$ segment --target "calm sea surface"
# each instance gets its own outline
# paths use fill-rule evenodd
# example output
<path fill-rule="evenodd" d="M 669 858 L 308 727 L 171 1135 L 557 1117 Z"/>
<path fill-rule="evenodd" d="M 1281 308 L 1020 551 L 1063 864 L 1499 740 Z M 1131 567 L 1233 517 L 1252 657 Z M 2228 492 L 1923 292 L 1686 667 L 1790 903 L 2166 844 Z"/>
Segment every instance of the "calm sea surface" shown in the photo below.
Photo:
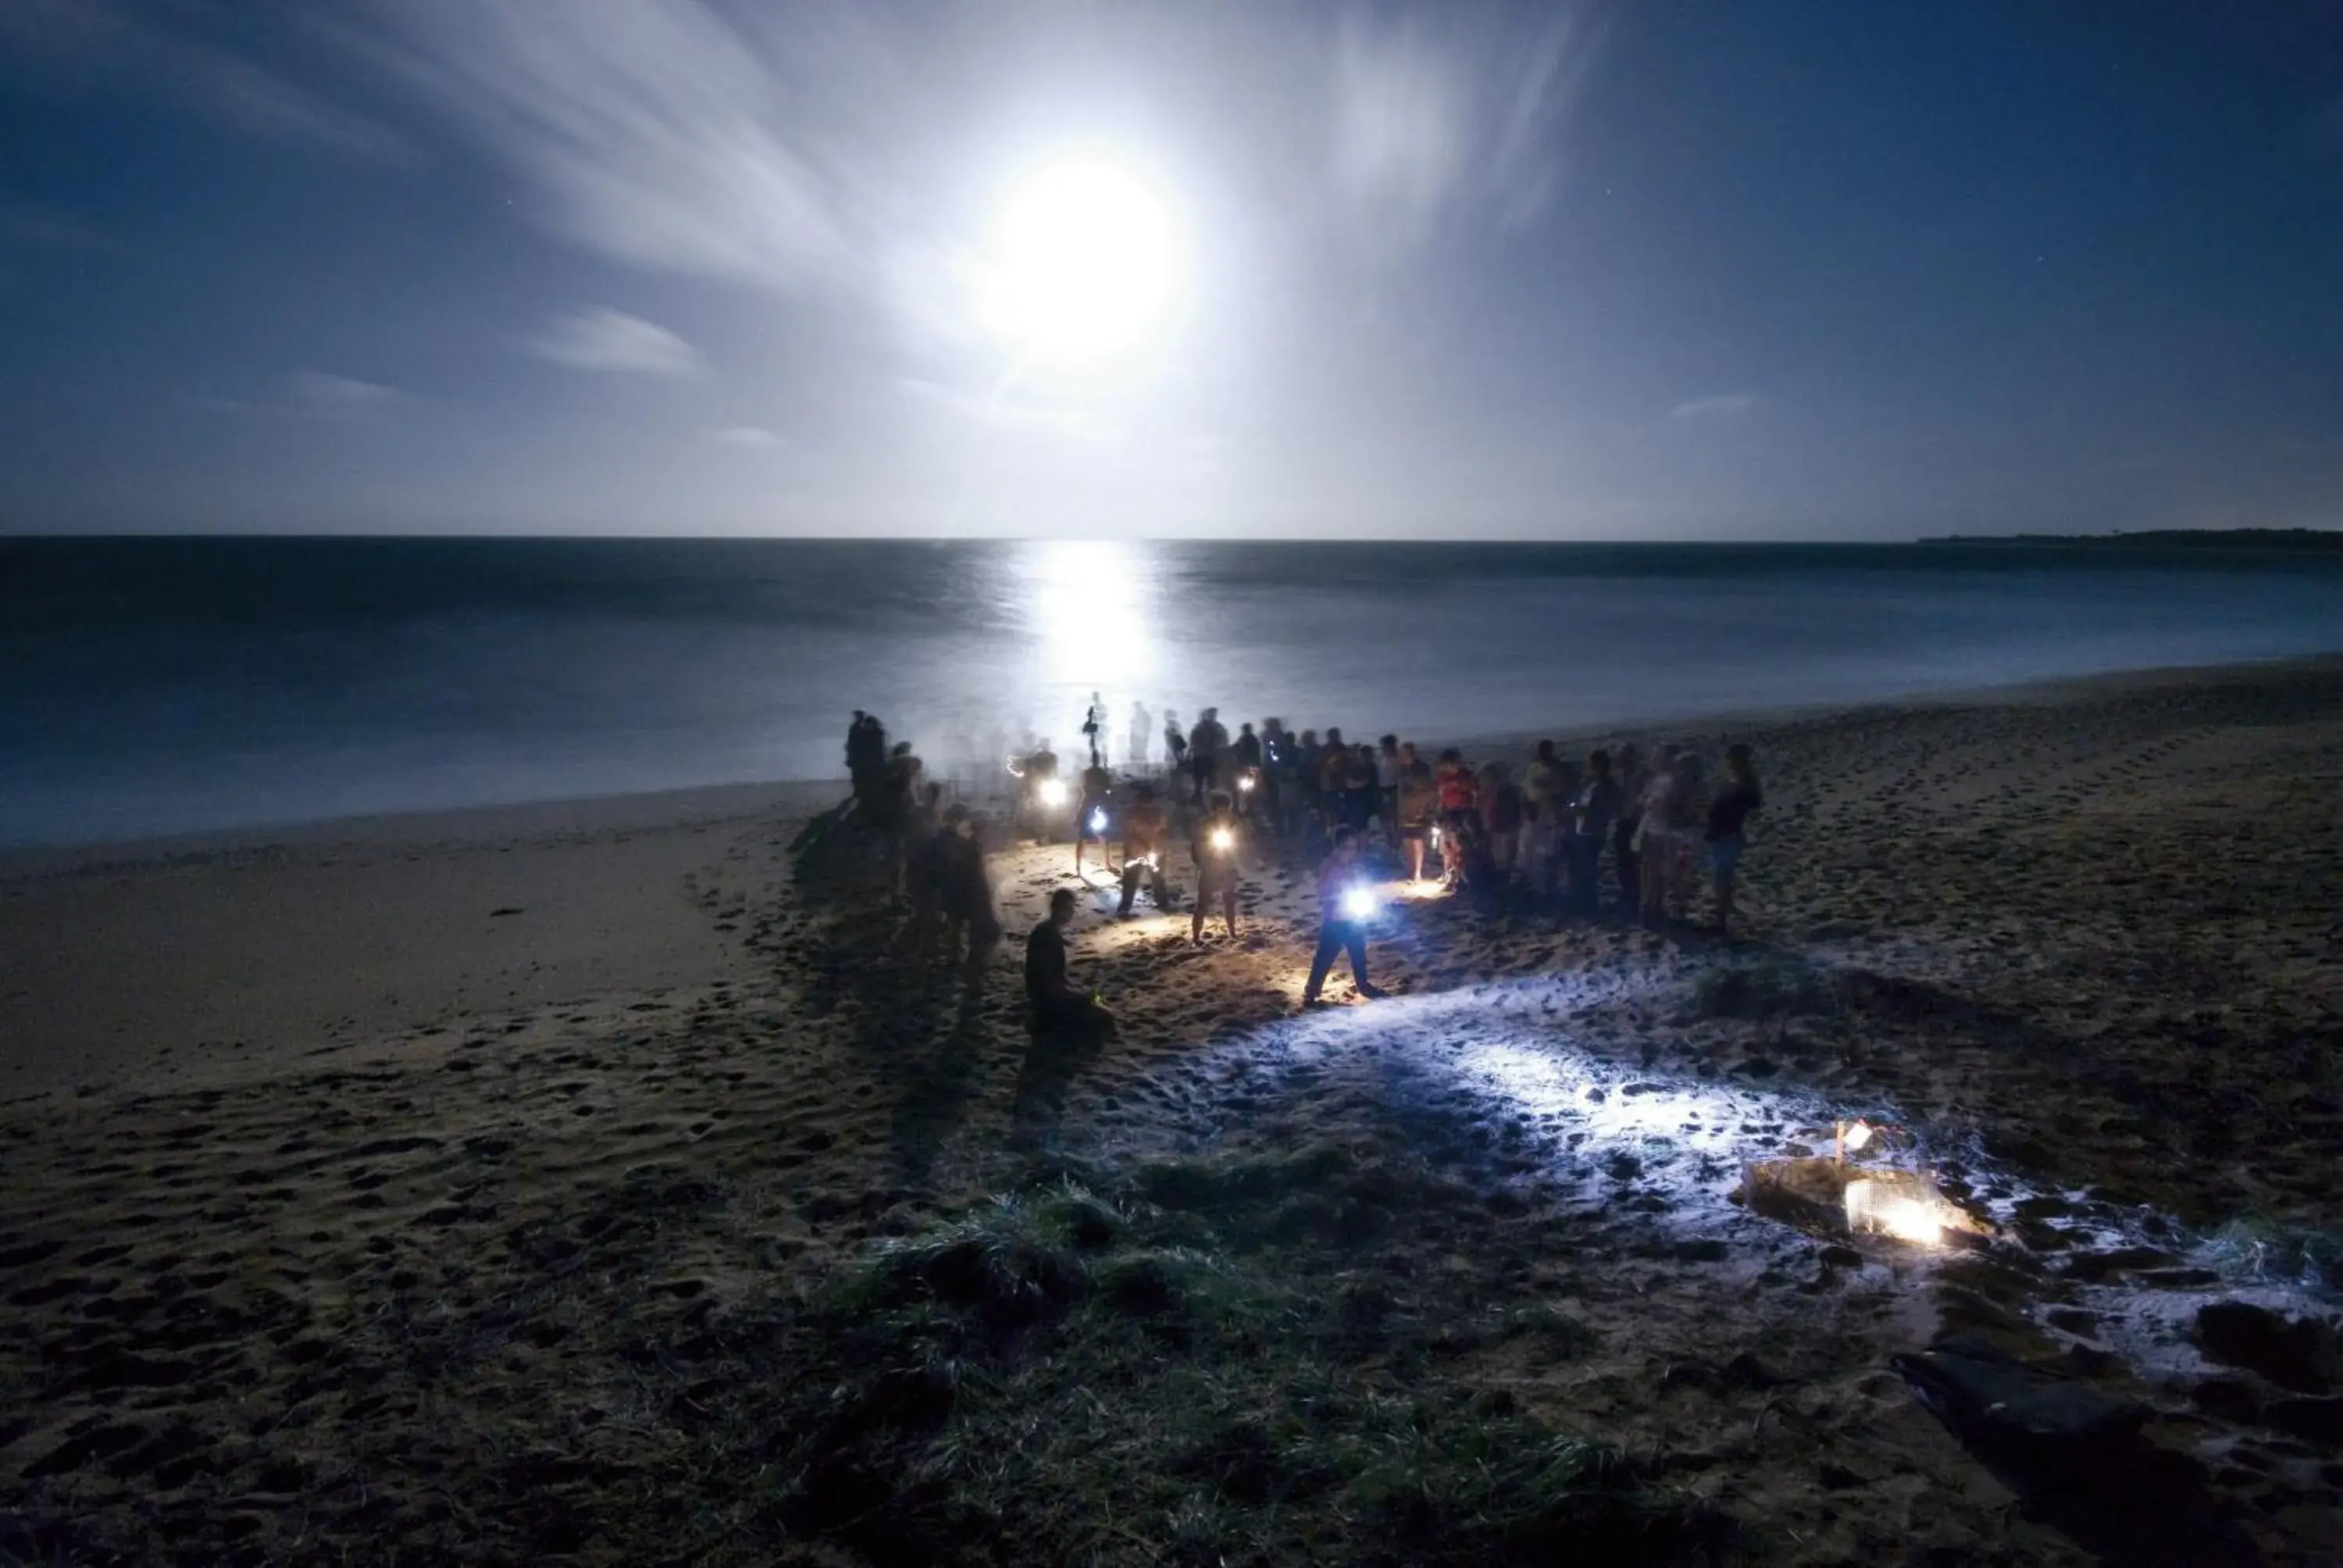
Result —
<path fill-rule="evenodd" d="M 1120 759 L 1133 699 L 1191 721 L 1206 702 L 1224 716 L 1439 738 L 1892 695 L 2125 668 L 2238 660 L 2343 649 L 2343 560 L 2247 554 L 2000 547 L 1389 546 L 951 542 L 143 539 L 0 542 L 0 843 L 69 842 L 350 814 L 840 773 L 845 712 L 868 707 L 935 763 L 996 759 L 1029 727 L 1071 753 L 1088 693 L 1105 692 Z"/>

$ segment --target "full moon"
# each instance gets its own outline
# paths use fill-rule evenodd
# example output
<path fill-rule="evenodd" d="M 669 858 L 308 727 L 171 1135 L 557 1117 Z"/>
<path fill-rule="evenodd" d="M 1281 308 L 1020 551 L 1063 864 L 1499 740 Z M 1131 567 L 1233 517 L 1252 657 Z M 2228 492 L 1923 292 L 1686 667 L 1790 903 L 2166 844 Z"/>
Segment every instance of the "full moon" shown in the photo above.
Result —
<path fill-rule="evenodd" d="M 1061 365 L 1090 363 L 1141 347 L 1160 331 L 1174 283 L 1175 249 L 1171 224 L 1156 194 L 1132 172 L 1109 162 L 1082 161 L 1053 165 L 1031 178 L 1013 194 L 1001 215 L 990 259 L 989 314 L 991 327 L 1010 347 L 1034 361 Z"/>

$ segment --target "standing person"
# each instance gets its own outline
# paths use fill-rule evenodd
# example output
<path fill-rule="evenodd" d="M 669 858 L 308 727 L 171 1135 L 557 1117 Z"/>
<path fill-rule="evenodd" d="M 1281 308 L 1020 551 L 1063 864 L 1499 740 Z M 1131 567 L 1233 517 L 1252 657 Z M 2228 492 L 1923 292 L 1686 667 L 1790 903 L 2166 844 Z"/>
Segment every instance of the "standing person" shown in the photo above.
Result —
<path fill-rule="evenodd" d="M 1738 741 L 1726 748 L 1725 784 L 1711 802 L 1704 836 L 1709 859 L 1715 905 L 1715 929 L 1720 935 L 1727 931 L 1732 911 L 1736 866 L 1744 849 L 1748 818 L 1763 807 L 1763 798 L 1750 747 Z"/>
<path fill-rule="evenodd" d="M 850 779 L 854 781 L 856 796 L 860 797 L 865 743 L 863 729 L 868 716 L 864 710 L 855 709 L 851 714 L 844 745 L 844 759 Z"/>
<path fill-rule="evenodd" d="M 1094 691 L 1084 716 L 1081 730 L 1087 743 L 1091 767 L 1102 767 L 1106 759 L 1101 749 L 1108 716 L 1101 693 Z"/>
<path fill-rule="evenodd" d="M 1198 819 L 1190 849 L 1198 880 L 1192 925 L 1192 943 L 1201 945 L 1208 911 L 1216 901 L 1221 906 L 1230 939 L 1237 937 L 1237 908 L 1243 831 L 1226 794 L 1216 791 L 1211 796 L 1208 812 Z"/>
<path fill-rule="evenodd" d="M 1239 734 L 1231 746 L 1232 786 L 1236 792 L 1236 803 L 1240 815 L 1249 816 L 1262 805 L 1264 751 L 1262 742 L 1251 721 L 1242 721 Z"/>
<path fill-rule="evenodd" d="M 875 715 L 861 714 L 856 721 L 848 743 L 848 763 L 853 784 L 854 796 L 864 814 L 883 812 L 882 796 L 888 753 L 884 727 Z"/>
<path fill-rule="evenodd" d="M 1543 897 L 1553 892 L 1553 865 L 1561 847 L 1566 843 L 1571 830 L 1558 759 L 1553 740 L 1540 740 L 1525 770 L 1522 783 L 1523 818 L 1517 851 L 1518 862 L 1534 892 Z"/>
<path fill-rule="evenodd" d="M 1502 884 L 1511 877 L 1523 816 L 1522 792 L 1510 779 L 1509 771 L 1502 762 L 1490 762 L 1482 773 L 1479 800 L 1482 820 L 1497 881 Z"/>
<path fill-rule="evenodd" d="M 1363 852 L 1369 824 L 1380 801 L 1375 753 L 1371 746 L 1362 742 L 1352 750 L 1344 773 L 1347 807 L 1344 820 L 1362 839 L 1361 848 Z"/>
<path fill-rule="evenodd" d="M 1641 884 L 1637 848 L 1641 820 L 1643 797 L 1649 785 L 1650 774 L 1636 744 L 1631 741 L 1621 746 L 1613 769 L 1619 787 L 1620 810 L 1613 827 L 1613 842 L 1620 912 L 1632 914 L 1639 907 Z"/>
<path fill-rule="evenodd" d="M 1333 829 L 1350 819 L 1349 782 L 1350 752 L 1338 727 L 1329 727 L 1317 759 L 1319 790 L 1324 827 L 1331 839 Z"/>
<path fill-rule="evenodd" d="M 899 895 L 906 890 L 907 849 L 911 840 L 910 827 L 923 770 L 922 760 L 914 754 L 910 742 L 897 742 L 887 762 L 879 797 L 880 804 L 877 822 L 888 838 L 888 885 L 890 895 Z"/>
<path fill-rule="evenodd" d="M 1639 910 L 1646 922 L 1664 918 L 1667 890 L 1674 869 L 1674 835 L 1677 826 L 1674 814 L 1677 755 L 1674 746 L 1664 744 L 1656 748 L 1644 795 L 1637 849 L 1641 875 Z"/>
<path fill-rule="evenodd" d="M 1105 864 L 1106 837 L 1111 821 L 1112 774 L 1094 755 L 1092 764 L 1083 771 L 1075 824 L 1074 876 L 1081 877 L 1084 845 L 1091 840 L 1100 843 L 1101 867 Z"/>
<path fill-rule="evenodd" d="M 1420 882 L 1424 879 L 1424 862 L 1438 815 L 1439 796 L 1433 770 L 1421 759 L 1413 742 L 1401 744 L 1398 792 L 1399 835 L 1411 881 Z"/>
<path fill-rule="evenodd" d="M 1053 1035 L 1064 1038 L 1101 1038 L 1111 1032 L 1114 1020 L 1092 993 L 1079 989 L 1070 979 L 1065 932 L 1073 919 L 1077 900 L 1073 890 L 1061 888 L 1051 892 L 1048 917 L 1029 935 L 1024 963 L 1025 986 L 1031 1010 L 1031 1030 L 1037 1036 Z"/>
<path fill-rule="evenodd" d="M 1673 837 L 1673 854 L 1668 871 L 1668 902 L 1671 912 L 1688 920 L 1695 894 L 1701 862 L 1704 858 L 1702 835 L 1711 805 L 1703 757 L 1688 749 L 1680 755 L 1676 770 L 1677 782 L 1672 803 L 1675 831 Z"/>
<path fill-rule="evenodd" d="M 1059 759 L 1046 737 L 1039 739 L 1036 749 L 1023 758 L 1019 818 L 1031 827 L 1038 841 L 1048 842 L 1051 819 L 1065 803 L 1062 785 L 1059 779 Z"/>
<path fill-rule="evenodd" d="M 947 962 L 958 957 L 963 932 L 967 940 L 966 969 L 971 985 L 980 980 L 1001 933 L 994 906 L 988 868 L 976 823 L 965 806 L 955 802 L 945 813 L 945 835 L 937 856 L 940 902 L 943 920 L 941 950 Z"/>
<path fill-rule="evenodd" d="M 940 920 L 944 866 L 949 851 L 943 841 L 944 826 L 940 814 L 941 785 L 932 782 L 924 785 L 910 818 L 906 832 L 905 882 L 910 903 L 910 946 L 922 960 L 932 956 Z"/>
<path fill-rule="evenodd" d="M 1158 912 L 1169 912 L 1171 906 L 1165 885 L 1163 862 L 1169 837 L 1169 819 L 1151 785 L 1142 782 L 1134 786 L 1134 801 L 1123 814 L 1120 916 L 1130 917 L 1142 879 L 1149 880 L 1151 896 Z"/>
<path fill-rule="evenodd" d="M 1597 749 L 1587 759 L 1587 782 L 1573 805 L 1573 829 L 1569 841 L 1569 888 L 1571 906 L 1576 912 L 1592 916 L 1598 911 L 1600 903 L 1599 858 L 1606 838 L 1610 838 L 1621 807 L 1621 790 L 1612 773 L 1612 758 L 1607 750 Z"/>
<path fill-rule="evenodd" d="M 1274 717 L 1264 719 L 1262 734 L 1261 805 L 1265 819 L 1275 830 L 1283 831 L 1286 794 L 1285 775 L 1291 765 L 1292 738 L 1285 732 L 1282 719 Z"/>
<path fill-rule="evenodd" d="M 1217 783 L 1228 737 L 1225 729 L 1217 719 L 1217 708 L 1205 708 L 1189 737 L 1189 764 L 1193 779 L 1192 803 L 1202 803 Z"/>
<path fill-rule="evenodd" d="M 1127 739 L 1128 753 L 1127 765 L 1134 770 L 1142 771 L 1149 766 L 1152 737 L 1152 717 L 1142 703 L 1135 700 L 1132 705 Z"/>
<path fill-rule="evenodd" d="M 1299 827 L 1316 819 L 1321 809 L 1320 765 L 1322 751 L 1315 729 L 1303 729 L 1298 738 L 1293 764 L 1293 804 Z"/>
<path fill-rule="evenodd" d="M 1444 749 L 1433 771 L 1439 794 L 1442 863 L 1453 884 L 1459 864 L 1453 841 L 1460 838 L 1467 818 L 1477 827 L 1478 781 L 1456 749 Z"/>
<path fill-rule="evenodd" d="M 1165 764 L 1168 774 L 1174 779 L 1185 769 L 1188 749 L 1188 742 L 1175 710 L 1167 709 L 1165 715 L 1164 739 L 1165 742 Z"/>
<path fill-rule="evenodd" d="M 1387 734 L 1380 738 L 1374 760 L 1378 810 L 1389 846 L 1396 854 L 1401 845 L 1398 803 L 1401 760 L 1399 744 L 1395 735 Z"/>
<path fill-rule="evenodd" d="M 1347 825 L 1335 829 L 1332 852 L 1317 873 L 1322 924 L 1311 971 L 1302 1000 L 1305 1008 L 1319 1005 L 1323 984 L 1336 953 L 1348 951 L 1357 991 L 1363 999 L 1374 1000 L 1386 995 L 1368 980 L 1365 948 L 1365 910 L 1353 901 L 1353 894 L 1371 899 L 1364 867 L 1360 858 L 1360 836 Z"/>

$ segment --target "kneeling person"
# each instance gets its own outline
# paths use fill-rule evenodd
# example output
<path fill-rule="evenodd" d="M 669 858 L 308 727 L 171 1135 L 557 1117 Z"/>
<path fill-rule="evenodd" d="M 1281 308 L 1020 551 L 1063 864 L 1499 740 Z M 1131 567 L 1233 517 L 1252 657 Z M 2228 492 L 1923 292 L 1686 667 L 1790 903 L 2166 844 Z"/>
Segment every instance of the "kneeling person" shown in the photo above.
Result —
<path fill-rule="evenodd" d="M 1165 887 L 1163 862 L 1169 819 L 1151 786 L 1143 783 L 1135 787 L 1133 803 L 1124 814 L 1121 901 L 1118 914 L 1129 917 L 1142 879 L 1149 880 L 1151 895 L 1158 911 L 1168 911 L 1171 904 Z"/>
<path fill-rule="evenodd" d="M 1025 960 L 1025 983 L 1032 1010 L 1031 1028 L 1035 1033 L 1102 1036 L 1111 1031 L 1114 1020 L 1091 994 L 1075 988 L 1069 979 L 1065 930 L 1072 921 L 1077 898 L 1071 890 L 1061 889 L 1051 893 L 1049 917 L 1033 930 L 1028 940 Z"/>

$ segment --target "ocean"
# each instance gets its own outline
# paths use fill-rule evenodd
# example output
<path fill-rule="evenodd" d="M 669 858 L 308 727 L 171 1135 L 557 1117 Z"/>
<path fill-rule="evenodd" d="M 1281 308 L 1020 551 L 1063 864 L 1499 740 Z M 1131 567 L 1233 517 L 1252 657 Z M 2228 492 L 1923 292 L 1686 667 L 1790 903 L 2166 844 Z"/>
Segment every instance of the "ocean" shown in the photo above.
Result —
<path fill-rule="evenodd" d="M 1090 693 L 1104 694 L 1119 760 L 1135 699 L 1161 722 L 1216 704 L 1228 723 L 1275 714 L 1295 726 L 1434 739 L 1863 699 L 2124 668 L 2260 659 L 2343 648 L 2343 558 L 2263 552 L 1977 544 L 1861 547 L 262 538 L 0 540 L 0 844 L 70 844 L 339 816 L 840 774 L 847 712 L 868 708 L 936 765 L 982 778 L 1029 732 L 1071 756 Z"/>

